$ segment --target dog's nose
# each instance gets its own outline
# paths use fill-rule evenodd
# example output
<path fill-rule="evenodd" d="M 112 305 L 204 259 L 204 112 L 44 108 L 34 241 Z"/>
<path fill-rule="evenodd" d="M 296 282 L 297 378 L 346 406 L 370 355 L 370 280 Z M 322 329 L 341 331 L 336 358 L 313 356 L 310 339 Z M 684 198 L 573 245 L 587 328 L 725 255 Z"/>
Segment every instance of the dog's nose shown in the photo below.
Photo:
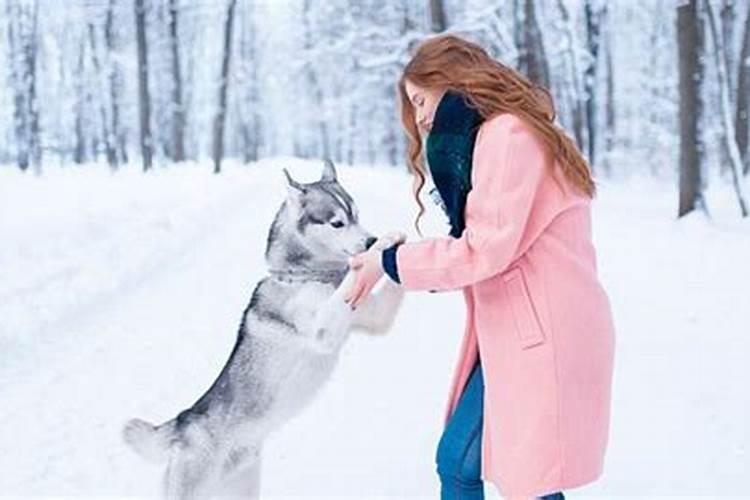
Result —
<path fill-rule="evenodd" d="M 368 237 L 365 242 L 365 249 L 369 249 L 377 240 L 377 238 L 375 237 Z"/>

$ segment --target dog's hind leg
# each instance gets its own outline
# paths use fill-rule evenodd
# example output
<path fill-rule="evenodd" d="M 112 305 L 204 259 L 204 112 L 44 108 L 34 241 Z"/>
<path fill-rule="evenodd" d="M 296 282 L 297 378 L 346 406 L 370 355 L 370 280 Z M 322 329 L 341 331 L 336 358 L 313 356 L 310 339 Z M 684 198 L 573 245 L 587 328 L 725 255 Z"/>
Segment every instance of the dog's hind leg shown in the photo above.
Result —
<path fill-rule="evenodd" d="M 183 451 L 179 455 L 170 460 L 165 477 L 165 498 L 172 500 L 187 500 L 207 498 L 210 493 L 210 486 L 216 476 L 216 466 L 210 463 L 212 459 L 202 454 Z"/>
<path fill-rule="evenodd" d="M 234 452 L 230 454 L 230 460 L 222 481 L 219 498 L 226 500 L 234 499 L 253 500 L 260 498 L 261 471 L 261 447 L 252 447 L 241 450 L 241 457 L 237 457 Z"/>
<path fill-rule="evenodd" d="M 172 447 L 170 451 L 170 457 L 164 481 L 164 487 L 165 497 L 171 500 L 187 500 L 208 498 L 220 472 L 220 466 L 222 462 L 219 452 L 208 433 L 194 425 L 184 436 L 183 440 Z"/>

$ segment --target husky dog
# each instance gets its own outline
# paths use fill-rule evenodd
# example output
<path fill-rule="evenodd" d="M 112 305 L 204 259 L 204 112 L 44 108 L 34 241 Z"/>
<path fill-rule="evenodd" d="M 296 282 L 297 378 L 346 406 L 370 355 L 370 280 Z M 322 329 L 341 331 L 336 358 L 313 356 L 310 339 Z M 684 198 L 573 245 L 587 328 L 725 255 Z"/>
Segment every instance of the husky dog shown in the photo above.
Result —
<path fill-rule="evenodd" d="M 352 330 L 383 335 L 390 327 L 403 299 L 403 289 L 389 279 L 354 310 L 343 300 L 355 277 L 348 269 L 348 258 L 373 246 L 381 250 L 406 238 L 396 231 L 377 239 L 359 225 L 357 207 L 338 181 L 333 163 L 326 160 L 320 181 L 302 184 L 294 180 L 286 169 L 287 195 L 276 215 L 269 231 L 265 255 L 270 273 L 258 283 L 244 312 L 232 352 L 214 383 L 192 406 L 160 426 L 138 419 L 131 419 L 123 429 L 124 440 L 142 456 L 152 461 L 168 463 L 164 479 L 164 490 L 168 498 L 203 498 L 231 488 L 241 489 L 243 497 L 258 498 L 260 483 L 261 452 L 265 438 L 311 401 L 334 369 L 341 348 Z"/>

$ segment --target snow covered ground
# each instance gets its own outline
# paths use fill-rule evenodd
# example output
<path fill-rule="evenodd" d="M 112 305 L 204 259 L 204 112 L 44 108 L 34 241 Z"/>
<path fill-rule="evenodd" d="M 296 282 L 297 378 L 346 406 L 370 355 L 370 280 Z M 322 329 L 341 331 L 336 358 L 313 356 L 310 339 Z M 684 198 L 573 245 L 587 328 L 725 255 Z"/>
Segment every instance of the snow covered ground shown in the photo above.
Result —
<path fill-rule="evenodd" d="M 193 403 L 215 378 L 230 351 L 242 311 L 257 280 L 264 274 L 263 252 L 268 225 L 284 194 L 283 165 L 304 182 L 318 178 L 320 163 L 277 158 L 247 167 L 231 165 L 218 177 L 206 165 L 176 165 L 144 175 L 135 166 L 113 175 L 104 168 L 52 169 L 41 177 L 19 174 L 10 167 L 0 171 L 0 497 L 149 497 L 158 493 L 161 467 L 143 462 L 120 442 L 120 426 L 133 415 L 158 423 Z M 604 477 L 595 484 L 566 493 L 568 498 L 748 498 L 750 395 L 748 288 L 750 281 L 750 222 L 739 220 L 730 190 L 716 182 L 709 192 L 713 220 L 698 215 L 675 221 L 675 187 L 651 180 L 602 181 L 593 212 L 601 278 L 611 297 L 618 332 L 611 440 Z M 391 335 L 378 339 L 355 337 L 346 345 L 333 379 L 311 406 L 269 441 L 265 450 L 263 498 L 438 498 L 434 453 L 464 318 L 461 294 L 409 294 Z M 359 203 L 362 222 L 375 233 L 392 229 L 411 231 L 414 208 L 409 192 L 411 181 L 405 174 L 385 169 L 339 167 L 339 178 Z M 443 233 L 440 216 L 429 203 L 430 216 L 423 227 L 427 236 Z"/>

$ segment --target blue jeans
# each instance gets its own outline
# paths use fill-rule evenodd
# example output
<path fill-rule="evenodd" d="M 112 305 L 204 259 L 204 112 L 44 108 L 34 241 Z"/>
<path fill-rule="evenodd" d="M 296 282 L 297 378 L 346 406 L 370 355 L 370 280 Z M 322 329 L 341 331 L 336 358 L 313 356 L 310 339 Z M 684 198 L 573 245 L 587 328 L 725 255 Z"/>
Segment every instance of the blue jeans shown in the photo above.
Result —
<path fill-rule="evenodd" d="M 437 470 L 441 483 L 441 500 L 484 500 L 483 483 L 481 479 L 481 446 L 483 411 L 483 400 L 484 386 L 480 361 L 478 360 L 468 380 L 454 412 L 450 418 L 439 441 L 436 458 Z M 563 494 L 560 492 L 542 496 L 541 500 L 564 500 Z"/>

